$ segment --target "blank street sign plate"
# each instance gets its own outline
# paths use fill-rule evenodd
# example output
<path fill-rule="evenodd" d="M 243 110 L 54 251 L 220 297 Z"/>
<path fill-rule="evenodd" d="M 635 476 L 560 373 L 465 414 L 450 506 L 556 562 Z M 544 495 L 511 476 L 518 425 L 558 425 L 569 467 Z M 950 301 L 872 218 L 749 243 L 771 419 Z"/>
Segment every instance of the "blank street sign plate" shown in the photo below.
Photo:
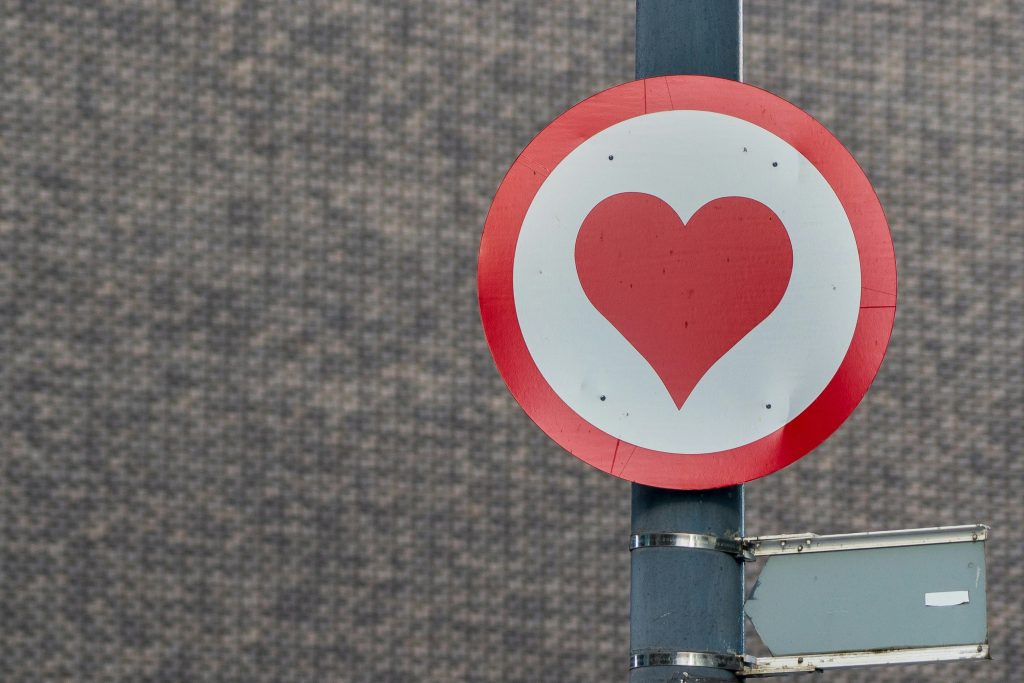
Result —
<path fill-rule="evenodd" d="M 792 553 L 799 541 L 791 540 L 789 553 L 769 557 L 747 603 L 746 611 L 772 655 L 784 655 L 979 644 L 987 641 L 984 541 L 972 542 L 970 526 L 967 531 L 949 532 L 952 537 L 958 532 L 962 541 L 886 547 L 856 547 L 834 551 Z M 827 544 L 828 536 L 813 538 L 814 545 Z M 920 536 L 922 532 L 914 529 L 908 534 Z M 982 537 L 985 528 L 976 527 Z"/>

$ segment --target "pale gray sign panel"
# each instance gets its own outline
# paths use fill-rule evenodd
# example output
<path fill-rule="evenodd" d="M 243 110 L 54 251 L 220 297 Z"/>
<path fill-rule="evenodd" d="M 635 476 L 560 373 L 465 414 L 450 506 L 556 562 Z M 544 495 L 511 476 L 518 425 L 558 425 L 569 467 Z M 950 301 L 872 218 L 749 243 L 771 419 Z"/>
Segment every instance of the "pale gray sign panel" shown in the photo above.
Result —
<path fill-rule="evenodd" d="M 766 646 L 775 655 L 783 655 L 985 643 L 987 639 L 984 542 L 968 542 L 780 555 L 769 557 L 747 602 L 746 611 Z"/>

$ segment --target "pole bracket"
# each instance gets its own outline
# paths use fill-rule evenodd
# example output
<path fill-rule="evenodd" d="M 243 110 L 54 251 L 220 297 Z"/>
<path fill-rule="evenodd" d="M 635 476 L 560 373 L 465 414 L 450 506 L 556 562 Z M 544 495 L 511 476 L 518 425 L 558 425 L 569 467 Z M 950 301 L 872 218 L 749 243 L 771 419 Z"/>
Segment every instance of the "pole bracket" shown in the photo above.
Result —
<path fill-rule="evenodd" d="M 630 653 L 630 669 L 657 666 L 682 666 L 718 669 L 736 672 L 743 670 L 748 662 L 744 656 L 733 653 L 725 653 L 653 650 L 637 650 Z"/>
<path fill-rule="evenodd" d="M 798 655 L 760 657 L 746 657 L 747 666 L 735 673 L 739 678 L 746 678 L 776 676 L 823 671 L 833 669 L 855 668 L 886 665 L 941 662 L 978 659 L 991 659 L 988 643 L 962 645 L 891 649 L 867 651 L 832 652 Z"/>
<path fill-rule="evenodd" d="M 648 548 L 684 548 L 715 551 L 725 553 L 746 561 L 753 561 L 754 557 L 742 539 L 738 538 L 724 538 L 706 534 L 682 532 L 657 532 L 655 533 L 640 533 L 631 535 L 629 546 L 630 551 Z"/>

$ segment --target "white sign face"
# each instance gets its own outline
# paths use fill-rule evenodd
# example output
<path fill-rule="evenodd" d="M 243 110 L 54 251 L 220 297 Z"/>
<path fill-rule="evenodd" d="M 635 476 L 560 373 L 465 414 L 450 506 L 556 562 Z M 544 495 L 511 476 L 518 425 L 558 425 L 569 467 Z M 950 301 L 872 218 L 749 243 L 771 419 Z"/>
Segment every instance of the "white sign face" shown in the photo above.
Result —
<path fill-rule="evenodd" d="M 548 176 L 528 210 L 515 252 L 514 275 L 515 306 L 525 342 L 544 379 L 557 395 L 586 421 L 617 438 L 642 447 L 672 453 L 701 453 L 727 450 L 748 444 L 776 431 L 808 407 L 833 378 L 849 347 L 860 309 L 861 281 L 857 247 L 849 220 L 832 187 L 803 155 L 771 132 L 736 117 L 705 111 L 665 111 L 628 119 L 593 136 L 572 151 Z M 700 208 L 720 197 L 747 197 L 766 205 L 780 218 L 792 247 L 792 272 L 784 294 L 773 311 L 711 365 L 679 408 L 655 368 L 592 302 L 581 285 L 575 252 L 580 230 L 591 211 L 605 198 L 633 191 L 656 196 L 673 209 L 685 227 Z M 636 316 L 661 316 L 663 311 L 636 309 Z"/>
<path fill-rule="evenodd" d="M 895 314 L 895 265 L 887 223 L 868 180 L 844 147 L 808 114 L 767 92 L 735 82 L 698 76 L 670 76 L 624 84 L 590 98 L 551 122 L 516 160 L 495 196 L 481 242 L 478 278 L 482 322 L 494 358 L 510 390 L 532 419 L 559 444 L 593 466 L 631 481 L 667 488 L 712 488 L 749 481 L 793 462 L 827 438 L 857 406 L 882 362 Z"/>

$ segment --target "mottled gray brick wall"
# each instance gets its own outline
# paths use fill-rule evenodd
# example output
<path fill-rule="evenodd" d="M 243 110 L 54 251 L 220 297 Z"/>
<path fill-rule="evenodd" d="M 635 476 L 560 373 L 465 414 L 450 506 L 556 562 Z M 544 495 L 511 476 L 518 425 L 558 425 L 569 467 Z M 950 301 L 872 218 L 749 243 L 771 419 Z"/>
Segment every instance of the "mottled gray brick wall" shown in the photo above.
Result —
<path fill-rule="evenodd" d="M 633 76 L 632 2 L 227 2 L 0 1 L 0 681 L 623 681 L 627 640 L 629 487 L 570 458 L 534 429 L 505 391 L 485 348 L 475 302 L 475 256 L 483 216 L 506 168 L 534 133 L 574 101 Z M 779 93 L 817 116 L 850 147 L 875 183 L 892 224 L 900 267 L 900 308 L 888 360 L 864 404 L 840 432 L 813 455 L 748 489 L 750 531 L 839 531 L 984 521 L 996 526 L 990 552 L 993 663 L 829 675 L 833 681 L 1013 681 L 1012 656 L 1024 648 L 1022 497 L 1024 318 L 1024 9 L 1019 1 L 748 2 L 746 6 L 746 79 Z"/>

